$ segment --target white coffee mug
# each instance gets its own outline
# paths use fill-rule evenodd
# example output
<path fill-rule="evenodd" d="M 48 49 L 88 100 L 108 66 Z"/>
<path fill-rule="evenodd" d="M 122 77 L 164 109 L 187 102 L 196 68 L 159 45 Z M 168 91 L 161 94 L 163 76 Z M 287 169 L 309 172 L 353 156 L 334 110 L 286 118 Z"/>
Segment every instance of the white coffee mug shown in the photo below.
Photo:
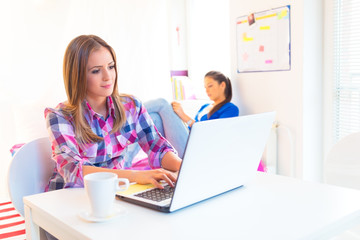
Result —
<path fill-rule="evenodd" d="M 97 172 L 95 173 L 87 174 L 84 178 L 84 183 L 87 194 L 90 201 L 91 209 L 92 210 L 91 215 L 97 218 L 105 218 L 110 216 L 113 212 L 113 208 L 115 197 L 116 192 L 126 190 L 129 186 L 129 180 L 125 178 L 118 178 L 117 174 L 109 172 Z M 119 183 L 124 183 L 120 186 Z"/>

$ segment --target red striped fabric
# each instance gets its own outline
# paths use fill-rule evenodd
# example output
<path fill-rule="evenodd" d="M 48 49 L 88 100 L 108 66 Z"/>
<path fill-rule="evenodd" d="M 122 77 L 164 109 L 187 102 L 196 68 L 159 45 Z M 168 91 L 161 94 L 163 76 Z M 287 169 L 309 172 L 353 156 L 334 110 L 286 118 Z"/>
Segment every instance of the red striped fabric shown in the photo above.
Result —
<path fill-rule="evenodd" d="M 0 229 L 3 229 L 9 227 L 15 226 L 20 224 L 24 224 L 25 222 L 25 220 L 21 220 L 23 221 L 19 221 L 6 224 L 0 225 Z"/>
<path fill-rule="evenodd" d="M 0 234 L 0 239 L 4 239 L 16 236 L 25 235 L 25 229 L 16 231 L 12 232 L 8 232 L 3 234 Z"/>
<path fill-rule="evenodd" d="M 21 215 L 19 214 L 12 214 L 14 215 L 3 216 L 5 217 L 0 217 L 0 221 L 3 220 L 4 220 L 16 217 L 21 217 Z"/>
<path fill-rule="evenodd" d="M 25 225 L 25 221 L 23 217 L 18 213 L 10 201 L 0 201 L 0 239 L 3 240 L 25 240 L 26 238 Z"/>
<path fill-rule="evenodd" d="M 10 208 L 0 209 L 0 213 L 5 212 L 11 211 L 16 209 L 12 207 L 13 208 Z"/>
<path fill-rule="evenodd" d="M 9 201 L 7 202 L 0 202 L 0 206 L 7 205 L 8 205 L 12 203 Z"/>

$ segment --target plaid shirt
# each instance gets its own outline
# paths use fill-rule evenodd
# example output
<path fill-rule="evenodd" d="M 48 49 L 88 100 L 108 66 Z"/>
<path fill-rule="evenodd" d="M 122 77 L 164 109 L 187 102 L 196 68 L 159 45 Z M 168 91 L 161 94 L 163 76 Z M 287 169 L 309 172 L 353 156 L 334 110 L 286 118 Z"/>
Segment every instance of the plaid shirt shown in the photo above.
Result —
<path fill-rule="evenodd" d="M 162 159 L 166 152 L 171 151 L 176 152 L 168 141 L 158 132 L 153 122 L 145 108 L 139 100 L 135 98 L 123 97 L 123 103 L 126 114 L 126 122 L 119 131 L 112 133 L 111 132 L 115 116 L 112 98 L 108 97 L 107 101 L 109 112 L 106 119 L 92 110 L 88 103 L 84 100 L 84 115 L 93 132 L 105 139 L 99 142 L 85 144 L 80 146 L 75 138 L 74 123 L 73 118 L 64 115 L 62 111 L 64 104 L 60 103 L 55 109 L 49 108 L 45 109 L 45 116 L 48 130 L 52 144 L 53 159 L 56 163 L 56 167 L 48 185 L 45 191 L 64 188 L 84 186 L 82 172 L 82 166 L 86 165 L 106 168 L 111 169 L 131 169 L 132 163 L 132 159 L 127 158 L 127 152 L 131 150 L 134 143 L 138 143 L 141 147 L 148 157 L 148 163 L 150 168 L 160 168 Z"/>

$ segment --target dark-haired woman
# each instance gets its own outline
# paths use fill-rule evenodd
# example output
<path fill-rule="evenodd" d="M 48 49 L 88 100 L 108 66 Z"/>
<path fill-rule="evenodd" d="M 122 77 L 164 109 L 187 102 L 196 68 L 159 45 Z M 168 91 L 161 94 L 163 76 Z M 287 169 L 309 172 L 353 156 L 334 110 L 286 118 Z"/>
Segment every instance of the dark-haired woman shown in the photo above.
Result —
<path fill-rule="evenodd" d="M 187 115 L 179 102 L 172 102 L 171 105 L 164 99 L 161 98 L 152 100 L 144 103 L 145 106 L 156 125 L 159 131 L 172 145 L 177 151 L 179 157 L 182 158 L 184 153 L 185 148 L 190 129 L 194 122 L 223 118 L 235 117 L 239 115 L 239 110 L 237 106 L 230 102 L 232 97 L 232 92 L 231 83 L 229 79 L 221 73 L 216 71 L 209 71 L 204 78 L 204 85 L 208 96 L 213 103 L 209 103 L 202 106 L 194 118 Z M 139 146 L 134 146 L 131 152 L 132 152 L 133 157 L 137 154 L 140 148 Z M 186 123 L 189 128 L 185 127 L 184 123 Z"/>
<path fill-rule="evenodd" d="M 215 71 L 210 71 L 205 75 L 204 80 L 204 85 L 207 94 L 210 99 L 214 103 L 209 103 L 202 106 L 194 118 L 192 118 L 185 113 L 180 103 L 178 102 L 173 102 L 172 105 L 174 111 L 190 128 L 194 122 L 203 121 L 214 119 L 222 118 L 226 118 L 239 116 L 239 110 L 237 106 L 230 102 L 232 97 L 232 89 L 230 80 L 223 74 L 219 72 Z"/>

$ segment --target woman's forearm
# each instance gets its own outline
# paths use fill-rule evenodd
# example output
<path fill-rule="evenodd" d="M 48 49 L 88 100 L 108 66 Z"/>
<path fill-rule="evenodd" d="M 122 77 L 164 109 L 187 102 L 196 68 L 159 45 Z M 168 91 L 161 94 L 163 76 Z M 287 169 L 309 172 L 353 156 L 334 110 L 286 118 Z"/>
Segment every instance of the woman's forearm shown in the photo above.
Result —
<path fill-rule="evenodd" d="M 182 116 L 179 117 L 183 120 L 181 121 L 183 121 L 189 125 L 190 127 L 194 121 L 192 118 L 184 113 Z M 190 119 L 192 123 L 190 125 L 189 123 Z"/>
<path fill-rule="evenodd" d="M 168 152 L 172 154 L 165 154 L 163 161 L 165 157 L 165 163 L 166 167 L 157 169 L 143 171 L 141 170 L 128 170 L 110 169 L 91 166 L 83 166 L 83 176 L 91 173 L 100 172 L 112 172 L 118 175 L 119 178 L 127 178 L 131 182 L 135 182 L 141 184 L 148 184 L 150 183 L 159 188 L 163 188 L 160 182 L 162 180 L 166 181 L 170 186 L 174 186 L 174 182 L 176 182 L 177 174 L 178 169 L 180 168 L 180 164 L 176 164 L 179 160 L 181 164 L 181 159 L 177 157 L 173 152 Z"/>
<path fill-rule="evenodd" d="M 136 172 L 138 171 L 128 170 L 116 169 L 100 168 L 102 167 L 86 166 L 87 165 L 83 166 L 83 176 L 84 176 L 91 173 L 100 172 L 111 172 L 117 174 L 119 178 L 125 178 L 129 179 L 130 182 L 134 182 L 136 178 Z"/>
<path fill-rule="evenodd" d="M 169 152 L 166 153 L 162 159 L 162 164 L 161 164 L 163 168 L 171 171 L 175 172 L 179 171 L 181 165 L 181 161 L 183 161 L 174 153 L 169 151 Z"/>
<path fill-rule="evenodd" d="M 112 172 L 116 174 L 120 177 L 129 179 L 130 182 L 136 181 L 138 172 L 140 171 L 134 170 L 133 170 L 111 169 L 98 167 L 84 165 L 83 168 L 83 176 L 84 176 L 91 173 L 100 172 Z M 171 171 L 176 172 L 180 169 L 181 162 L 182 160 L 174 153 L 170 151 L 164 155 L 164 156 L 162 160 L 162 167 L 167 170 Z"/>
<path fill-rule="evenodd" d="M 175 101 L 176 102 L 172 102 L 172 107 L 174 111 L 179 117 L 182 121 L 186 123 L 191 127 L 191 126 L 194 122 L 194 120 L 189 116 L 185 113 L 180 103 L 179 103 Z"/>

